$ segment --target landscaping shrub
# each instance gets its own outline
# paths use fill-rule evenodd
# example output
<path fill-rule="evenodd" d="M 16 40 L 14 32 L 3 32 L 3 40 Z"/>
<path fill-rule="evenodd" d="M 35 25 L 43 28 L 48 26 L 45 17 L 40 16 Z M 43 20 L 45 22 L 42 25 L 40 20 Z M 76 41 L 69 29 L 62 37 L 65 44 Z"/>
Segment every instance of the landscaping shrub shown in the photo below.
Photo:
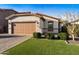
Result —
<path fill-rule="evenodd" d="M 62 25 L 61 32 L 65 32 L 66 34 L 67 30 L 67 29 L 65 25 L 63 27 Z"/>
<path fill-rule="evenodd" d="M 67 38 L 67 33 L 64 33 L 62 32 L 57 35 L 61 38 L 59 39 L 66 40 Z"/>
<path fill-rule="evenodd" d="M 41 38 L 41 33 L 37 32 L 34 32 L 33 35 L 34 38 Z"/>
<path fill-rule="evenodd" d="M 51 39 L 55 36 L 54 35 L 53 33 L 47 33 L 46 36 L 46 38 Z"/>
<path fill-rule="evenodd" d="M 54 33 L 54 39 L 58 39 L 59 37 L 57 36 L 59 35 Z"/>

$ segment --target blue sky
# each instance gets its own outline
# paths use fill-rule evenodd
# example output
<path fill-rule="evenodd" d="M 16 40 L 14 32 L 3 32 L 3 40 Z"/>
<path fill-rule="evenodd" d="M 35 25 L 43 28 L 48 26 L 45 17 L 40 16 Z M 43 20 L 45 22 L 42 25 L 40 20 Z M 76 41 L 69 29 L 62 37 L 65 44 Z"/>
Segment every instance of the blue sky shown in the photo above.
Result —
<path fill-rule="evenodd" d="M 79 11 L 79 4 L 0 4 L 0 8 L 2 8 L 9 9 L 7 8 L 11 9 L 15 9 L 14 10 L 22 12 L 22 11 L 25 12 L 29 12 L 30 11 L 34 13 L 38 13 L 36 12 L 46 14 L 52 16 L 58 16 L 62 15 L 67 12 L 73 11 L 78 13 Z"/>

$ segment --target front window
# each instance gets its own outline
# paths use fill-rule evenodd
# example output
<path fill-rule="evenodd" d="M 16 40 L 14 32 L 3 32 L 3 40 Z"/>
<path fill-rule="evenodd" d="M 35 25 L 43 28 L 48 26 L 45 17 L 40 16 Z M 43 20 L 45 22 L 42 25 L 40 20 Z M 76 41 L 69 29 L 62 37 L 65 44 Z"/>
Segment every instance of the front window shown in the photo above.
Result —
<path fill-rule="evenodd" d="M 51 22 L 48 22 L 48 31 L 53 31 L 53 22 L 49 21 Z"/>

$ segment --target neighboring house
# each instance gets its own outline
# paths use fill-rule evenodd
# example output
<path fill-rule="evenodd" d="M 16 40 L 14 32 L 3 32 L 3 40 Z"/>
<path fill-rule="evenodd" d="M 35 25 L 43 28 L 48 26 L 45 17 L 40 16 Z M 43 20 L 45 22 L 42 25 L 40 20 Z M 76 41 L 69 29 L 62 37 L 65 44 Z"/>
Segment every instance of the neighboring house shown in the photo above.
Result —
<path fill-rule="evenodd" d="M 14 14 L 9 16 L 6 18 L 8 21 L 8 33 L 11 34 L 18 34 L 27 35 L 31 35 L 35 32 L 39 32 L 42 33 L 47 32 L 58 33 L 59 31 L 59 20 L 61 19 L 50 16 L 42 14 L 36 13 L 35 14 L 31 13 L 17 13 L 19 14 Z"/>
<path fill-rule="evenodd" d="M 6 19 L 5 18 L 10 15 L 13 14 L 18 13 L 14 10 L 10 9 L 0 9 L 0 33 L 7 33 L 8 31 L 8 23 Z"/>

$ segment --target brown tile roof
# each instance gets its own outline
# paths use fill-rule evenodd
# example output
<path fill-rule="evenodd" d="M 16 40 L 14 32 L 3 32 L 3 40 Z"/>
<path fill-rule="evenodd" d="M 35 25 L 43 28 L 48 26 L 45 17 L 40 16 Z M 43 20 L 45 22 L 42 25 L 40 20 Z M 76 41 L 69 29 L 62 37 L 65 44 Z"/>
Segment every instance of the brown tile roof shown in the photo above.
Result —
<path fill-rule="evenodd" d="M 37 13 L 25 12 L 20 12 L 20 13 L 9 15 L 11 16 L 6 17 L 7 20 L 13 17 L 22 16 L 32 16 L 43 17 L 44 16 L 55 19 L 59 21 L 60 21 L 60 19 L 55 17 L 50 16 L 43 14 Z"/>
<path fill-rule="evenodd" d="M 7 20 L 13 17 L 22 16 L 34 16 L 41 17 L 41 16 L 33 14 L 29 14 L 23 13 L 25 14 L 20 13 L 18 14 L 13 14 L 5 18 L 7 19 Z"/>
<path fill-rule="evenodd" d="M 59 20 L 61 19 L 51 16 L 49 16 L 44 14 L 36 13 L 37 15 L 44 16 L 51 18 L 58 20 Z"/>

